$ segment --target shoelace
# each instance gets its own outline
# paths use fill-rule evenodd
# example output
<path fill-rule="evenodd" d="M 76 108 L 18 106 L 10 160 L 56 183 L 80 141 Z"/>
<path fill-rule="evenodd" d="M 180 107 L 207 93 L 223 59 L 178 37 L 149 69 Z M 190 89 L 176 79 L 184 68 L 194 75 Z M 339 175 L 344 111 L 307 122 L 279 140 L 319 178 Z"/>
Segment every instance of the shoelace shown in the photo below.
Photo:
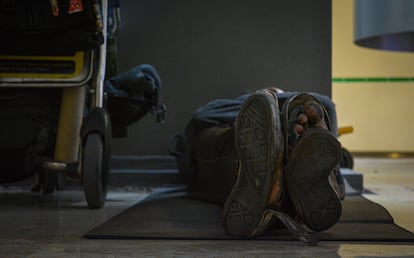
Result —
<path fill-rule="evenodd" d="M 313 237 L 302 227 L 293 219 L 288 215 L 285 213 L 281 212 L 271 209 L 266 209 L 264 212 L 265 214 L 272 215 L 278 218 L 286 227 L 291 234 L 298 239 L 307 245 L 312 246 L 316 246 L 318 242 L 314 237 Z M 270 215 L 269 218 L 262 220 L 263 222 L 271 219 Z M 262 223 L 262 225 L 264 224 L 268 224 L 266 223 Z M 259 227 L 260 229 L 260 224 Z"/>

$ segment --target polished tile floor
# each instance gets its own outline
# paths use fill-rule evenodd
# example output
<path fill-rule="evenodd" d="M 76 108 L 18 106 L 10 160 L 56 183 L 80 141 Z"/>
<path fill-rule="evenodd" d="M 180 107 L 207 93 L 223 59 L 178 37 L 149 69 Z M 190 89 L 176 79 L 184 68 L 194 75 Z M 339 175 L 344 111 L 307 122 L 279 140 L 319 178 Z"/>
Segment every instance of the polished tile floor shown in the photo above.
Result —
<path fill-rule="evenodd" d="M 126 209 L 146 196 L 148 191 L 137 187 L 131 186 L 112 188 L 108 195 L 108 199 L 104 208 L 99 210 L 90 210 L 85 207 L 83 192 L 76 189 L 61 191 L 48 196 L 28 192 L 25 187 L 12 185 L 0 185 L 0 257 L 277 257 L 414 257 L 414 243 L 321 242 L 315 247 L 308 247 L 299 242 L 259 241 L 248 240 L 238 241 L 202 241 L 194 240 L 190 241 L 162 240 L 93 240 L 83 239 L 82 235 L 91 229 Z M 379 158 L 355 158 L 355 170 L 364 174 L 364 185 L 367 190 L 366 197 L 385 206 L 392 214 L 397 224 L 409 230 L 414 232 L 414 158 L 395 159 Z"/>

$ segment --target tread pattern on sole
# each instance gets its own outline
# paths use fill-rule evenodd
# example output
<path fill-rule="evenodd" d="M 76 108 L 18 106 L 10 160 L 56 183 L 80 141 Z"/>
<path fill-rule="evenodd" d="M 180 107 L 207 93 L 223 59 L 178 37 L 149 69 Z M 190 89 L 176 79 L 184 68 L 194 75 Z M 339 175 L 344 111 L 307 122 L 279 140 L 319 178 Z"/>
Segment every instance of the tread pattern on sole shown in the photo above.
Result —
<path fill-rule="evenodd" d="M 263 212 L 266 207 L 267 199 L 272 185 L 275 161 L 276 149 L 274 151 L 276 138 L 274 120 L 279 118 L 275 116 L 275 110 L 267 96 L 259 95 L 252 95 L 244 104 L 239 114 L 236 124 L 235 138 L 237 150 L 241 164 L 238 178 L 225 205 L 224 212 L 224 228 L 230 235 L 239 236 L 253 236 L 261 223 Z"/>
<path fill-rule="evenodd" d="M 338 197 L 329 183 L 328 177 L 332 170 L 339 164 L 340 156 L 340 144 L 330 132 L 316 131 L 304 136 L 297 144 L 292 151 L 290 160 L 287 165 L 286 174 L 286 181 L 290 197 L 297 211 L 299 216 L 308 227 L 315 231 L 321 231 L 333 226 L 338 220 L 342 211 L 342 207 Z"/>
<path fill-rule="evenodd" d="M 257 100 L 253 100 L 246 108 L 240 119 L 237 136 L 239 153 L 242 167 L 245 171 L 250 184 L 259 195 L 263 190 L 263 183 L 266 178 L 266 172 L 268 169 L 266 159 L 268 146 L 266 129 L 266 125 L 268 118 L 266 118 L 266 111 L 263 104 Z"/>

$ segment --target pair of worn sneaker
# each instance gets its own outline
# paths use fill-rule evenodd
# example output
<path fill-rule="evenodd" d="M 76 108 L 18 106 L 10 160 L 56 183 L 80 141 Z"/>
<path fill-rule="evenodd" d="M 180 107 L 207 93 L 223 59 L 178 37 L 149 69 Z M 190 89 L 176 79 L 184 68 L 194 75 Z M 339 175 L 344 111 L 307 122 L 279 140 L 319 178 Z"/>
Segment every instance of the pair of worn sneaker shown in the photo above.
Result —
<path fill-rule="evenodd" d="M 337 171 L 341 153 L 341 146 L 337 139 L 329 130 L 329 118 L 325 109 L 314 96 L 304 93 L 298 94 L 293 96 L 285 102 L 280 113 L 276 95 L 271 90 L 261 90 L 250 96 L 243 105 L 236 121 L 235 132 L 235 143 L 240 164 L 237 180 L 224 206 L 224 228 L 228 234 L 235 236 L 250 237 L 259 236 L 267 230 L 279 219 L 289 231 L 307 244 L 315 244 L 315 241 L 300 224 L 306 225 L 312 231 L 322 231 L 332 226 L 338 221 L 342 211 L 341 200 L 344 196 L 343 187 L 339 186 L 334 174 Z"/>

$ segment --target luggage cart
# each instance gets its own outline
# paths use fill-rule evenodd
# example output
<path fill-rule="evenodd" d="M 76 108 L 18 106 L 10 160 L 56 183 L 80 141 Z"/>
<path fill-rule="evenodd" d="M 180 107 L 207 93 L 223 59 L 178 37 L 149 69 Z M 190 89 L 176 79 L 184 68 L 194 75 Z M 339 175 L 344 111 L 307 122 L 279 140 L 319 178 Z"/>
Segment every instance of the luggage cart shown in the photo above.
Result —
<path fill-rule="evenodd" d="M 31 157 L 40 179 L 39 184 L 45 193 L 53 192 L 57 185 L 58 173 L 64 173 L 68 178 L 80 178 L 89 209 L 104 207 L 107 191 L 109 171 L 111 131 L 111 125 L 108 113 L 104 106 L 104 94 L 103 85 L 105 77 L 108 0 L 71 0 L 7 1 L 1 0 L 0 4 L 2 19 L 7 23 L 0 26 L 0 32 L 4 42 L 0 43 L 0 90 L 7 92 L 11 90 L 20 92 L 36 89 L 43 92 L 50 90 L 59 92 L 55 97 L 60 97 L 56 120 L 55 132 L 47 136 L 53 135 L 54 148 L 50 156 L 45 156 L 45 152 L 38 152 L 36 157 Z M 39 142 L 42 135 L 40 131 L 36 141 Z"/>

